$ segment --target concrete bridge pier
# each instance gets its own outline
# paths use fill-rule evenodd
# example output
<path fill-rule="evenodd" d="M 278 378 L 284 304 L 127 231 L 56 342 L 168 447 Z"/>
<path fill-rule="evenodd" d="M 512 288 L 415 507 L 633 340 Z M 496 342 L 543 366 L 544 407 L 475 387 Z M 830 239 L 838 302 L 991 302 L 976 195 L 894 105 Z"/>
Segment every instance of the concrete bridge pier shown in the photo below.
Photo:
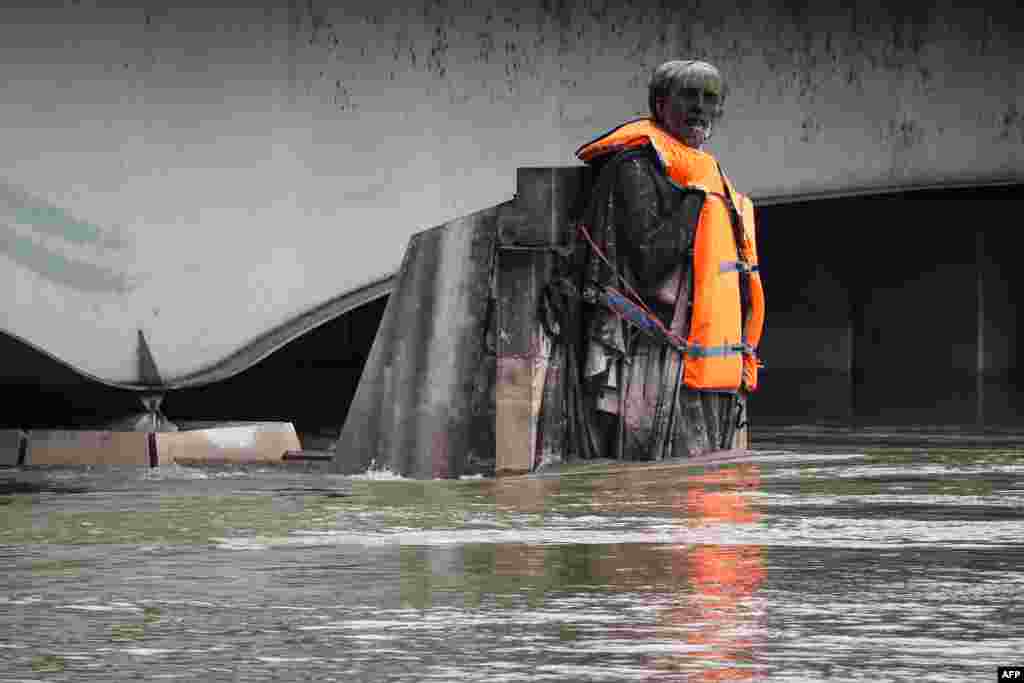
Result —
<path fill-rule="evenodd" d="M 335 468 L 342 472 L 364 471 L 369 467 L 387 468 L 402 475 L 420 477 L 455 476 L 467 471 L 527 472 L 537 445 L 536 420 L 545 369 L 543 339 L 534 314 L 551 265 L 550 247 L 564 242 L 570 219 L 578 215 L 588 176 L 584 167 L 518 169 L 515 199 L 415 235 L 410 242 L 335 450 Z"/>

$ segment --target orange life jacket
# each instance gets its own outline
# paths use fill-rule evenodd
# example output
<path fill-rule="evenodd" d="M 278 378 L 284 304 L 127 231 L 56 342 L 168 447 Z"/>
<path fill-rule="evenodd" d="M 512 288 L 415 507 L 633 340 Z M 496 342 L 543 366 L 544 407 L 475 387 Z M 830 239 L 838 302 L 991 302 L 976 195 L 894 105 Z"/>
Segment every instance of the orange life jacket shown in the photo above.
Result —
<path fill-rule="evenodd" d="M 670 179 L 683 188 L 700 190 L 705 196 L 693 242 L 693 303 L 685 353 L 683 384 L 693 389 L 727 391 L 756 390 L 758 364 L 756 349 L 761 339 L 765 315 L 764 292 L 758 269 L 753 204 L 749 198 L 736 192 L 711 155 L 689 147 L 677 140 L 650 119 L 644 118 L 626 123 L 577 150 L 577 157 L 585 162 L 606 154 L 649 144 L 653 147 Z M 741 271 L 749 279 L 749 311 L 741 311 L 740 284 Z M 732 207 L 742 233 L 740 240 L 733 228 Z"/>

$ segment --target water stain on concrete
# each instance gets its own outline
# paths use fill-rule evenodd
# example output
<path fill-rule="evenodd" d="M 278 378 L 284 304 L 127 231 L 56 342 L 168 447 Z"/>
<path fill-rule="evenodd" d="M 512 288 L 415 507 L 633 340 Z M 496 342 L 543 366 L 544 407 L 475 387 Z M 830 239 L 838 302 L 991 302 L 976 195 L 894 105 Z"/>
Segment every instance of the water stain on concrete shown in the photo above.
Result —
<path fill-rule="evenodd" d="M 477 32 L 478 50 L 474 61 L 482 63 L 489 63 L 496 51 L 496 45 L 493 31 L 487 31 Z"/>
<path fill-rule="evenodd" d="M 999 140 L 1010 140 L 1017 143 L 1024 143 L 1024 118 L 1015 103 L 1010 103 L 1000 116 L 999 121 Z"/>
<path fill-rule="evenodd" d="M 113 231 L 104 229 L 73 216 L 63 209 L 52 205 L 6 183 L 0 183 L 0 251 L 17 263 L 52 281 L 81 291 L 125 294 L 135 287 L 124 273 L 95 262 L 95 256 L 127 249 L 128 242 Z"/>
<path fill-rule="evenodd" d="M 911 119 L 904 119 L 902 120 L 890 120 L 883 136 L 884 140 L 893 144 L 894 148 L 902 151 L 912 149 L 923 142 L 926 134 L 925 130 L 919 122 Z"/>
<path fill-rule="evenodd" d="M 359 105 L 354 102 L 350 88 L 344 83 L 340 79 L 336 79 L 332 103 L 338 110 L 344 112 L 353 111 L 359 108 Z"/>
<path fill-rule="evenodd" d="M 908 117 L 897 119 L 891 119 L 885 123 L 881 132 L 880 141 L 891 150 L 892 163 L 889 170 L 891 174 L 898 175 L 906 172 L 912 163 L 911 156 L 913 152 L 923 145 L 928 135 L 928 130 L 918 121 Z"/>
<path fill-rule="evenodd" d="M 427 72 L 435 74 L 439 79 L 444 79 L 447 73 L 448 67 L 448 58 L 447 58 L 449 46 L 447 29 L 442 25 L 436 25 L 434 31 L 431 46 L 427 63 Z"/>
<path fill-rule="evenodd" d="M 812 115 L 808 114 L 804 118 L 801 124 L 801 132 L 800 141 L 809 143 L 817 141 L 821 136 L 823 125 L 817 118 Z"/>
<path fill-rule="evenodd" d="M 104 230 L 92 223 L 75 217 L 62 208 L 53 205 L 7 183 L 0 183 L 0 216 L 5 216 L 14 223 L 28 226 L 35 232 L 58 238 L 74 245 L 84 246 L 88 245 L 111 250 L 125 249 L 128 245 L 128 241 L 111 229 Z"/>
<path fill-rule="evenodd" d="M 125 274 L 85 261 L 75 259 L 46 247 L 4 225 L 0 225 L 0 251 L 19 264 L 54 282 L 82 291 L 88 292 L 126 294 L 134 289 L 135 285 L 129 281 Z"/>
<path fill-rule="evenodd" d="M 36 231 L 56 236 L 76 244 L 96 244 L 100 239 L 100 232 L 97 227 L 86 222 L 76 220 L 61 209 L 54 207 L 31 207 L 20 209 L 15 212 L 15 219 L 18 223 L 32 226 Z"/>

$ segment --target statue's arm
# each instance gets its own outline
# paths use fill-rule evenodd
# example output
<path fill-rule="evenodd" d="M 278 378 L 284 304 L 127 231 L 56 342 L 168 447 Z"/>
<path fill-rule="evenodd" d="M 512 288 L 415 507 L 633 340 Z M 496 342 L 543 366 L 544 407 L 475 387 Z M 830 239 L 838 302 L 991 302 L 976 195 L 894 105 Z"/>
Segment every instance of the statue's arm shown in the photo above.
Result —
<path fill-rule="evenodd" d="M 663 173 L 649 157 L 635 156 L 622 161 L 618 169 L 616 186 L 618 214 L 617 219 L 620 235 L 620 245 L 628 260 L 637 287 L 642 290 L 656 289 L 684 258 L 692 229 L 687 220 L 681 220 L 681 214 L 691 213 L 673 205 L 673 191 Z"/>

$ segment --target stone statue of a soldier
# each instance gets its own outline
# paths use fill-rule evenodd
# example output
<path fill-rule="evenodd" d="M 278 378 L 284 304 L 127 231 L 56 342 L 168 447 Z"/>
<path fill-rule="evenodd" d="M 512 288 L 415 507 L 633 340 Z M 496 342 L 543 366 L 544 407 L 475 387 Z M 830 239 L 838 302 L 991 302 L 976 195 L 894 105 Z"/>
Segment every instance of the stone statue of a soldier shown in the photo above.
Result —
<path fill-rule="evenodd" d="M 753 208 L 749 199 L 736 191 L 705 146 L 721 119 L 728 92 L 722 73 L 707 61 L 669 61 L 654 71 L 649 90 L 650 117 L 629 121 L 581 147 L 576 155 L 594 168 L 596 179 L 572 257 L 548 288 L 544 316 L 555 340 L 554 373 L 549 372 L 541 415 L 542 450 L 583 458 L 604 457 L 643 460 L 690 456 L 744 445 L 746 396 L 757 387 L 757 349 L 764 322 L 764 298 L 757 263 Z"/>

